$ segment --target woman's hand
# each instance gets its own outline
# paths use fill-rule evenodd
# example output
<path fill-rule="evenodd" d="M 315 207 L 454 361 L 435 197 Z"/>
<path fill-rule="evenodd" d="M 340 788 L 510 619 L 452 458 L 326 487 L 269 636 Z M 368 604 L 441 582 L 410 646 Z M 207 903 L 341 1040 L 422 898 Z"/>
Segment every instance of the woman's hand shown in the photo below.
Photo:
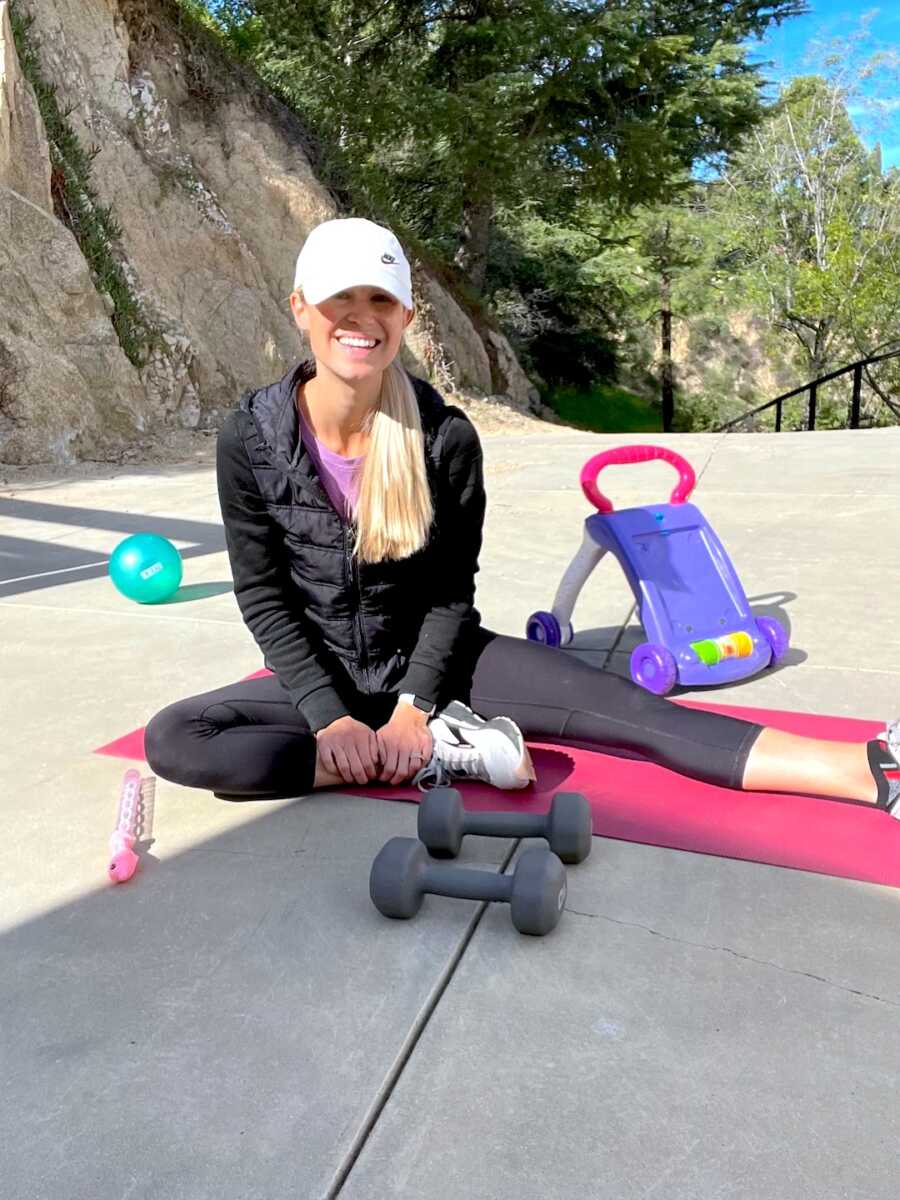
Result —
<path fill-rule="evenodd" d="M 347 715 L 334 721 L 316 733 L 319 762 L 326 771 L 339 777 L 347 784 L 366 784 L 378 775 L 378 765 L 379 747 L 375 732 L 366 725 Z"/>
<path fill-rule="evenodd" d="M 396 786 L 407 781 L 431 759 L 433 741 L 427 725 L 428 715 L 411 704 L 398 702 L 390 720 L 376 732 L 381 767 L 379 780 Z"/>

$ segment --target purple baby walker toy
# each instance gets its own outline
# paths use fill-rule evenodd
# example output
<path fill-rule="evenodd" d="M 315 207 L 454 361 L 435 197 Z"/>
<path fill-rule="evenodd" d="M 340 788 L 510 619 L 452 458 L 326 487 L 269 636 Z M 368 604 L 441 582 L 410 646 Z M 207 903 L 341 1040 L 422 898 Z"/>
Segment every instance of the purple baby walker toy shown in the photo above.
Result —
<path fill-rule="evenodd" d="M 580 473 L 582 491 L 599 512 L 585 520 L 583 542 L 560 583 L 551 612 L 535 612 L 527 621 L 526 637 L 553 647 L 569 643 L 573 636 L 571 617 L 579 594 L 601 558 L 609 551 L 619 560 L 633 593 L 647 640 L 632 651 L 631 678 L 647 690 L 664 696 L 677 682 L 688 686 L 722 684 L 746 677 L 782 660 L 790 642 L 785 628 L 774 617 L 754 617 L 739 579 L 721 542 L 699 510 L 687 502 L 697 479 L 687 460 L 664 446 L 632 445 L 608 450 L 589 459 Z M 634 464 L 658 459 L 668 462 L 680 473 L 669 502 L 614 511 L 612 503 L 597 488 L 597 476 L 605 466 Z"/>

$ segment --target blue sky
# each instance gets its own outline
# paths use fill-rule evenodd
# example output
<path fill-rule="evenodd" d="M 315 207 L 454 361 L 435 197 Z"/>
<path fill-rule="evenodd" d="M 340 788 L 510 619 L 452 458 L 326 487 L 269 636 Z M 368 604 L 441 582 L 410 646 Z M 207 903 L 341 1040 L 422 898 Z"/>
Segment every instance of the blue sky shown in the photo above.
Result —
<path fill-rule="evenodd" d="M 818 73 L 815 61 L 810 61 L 808 56 L 815 51 L 815 44 L 848 37 L 860 31 L 860 15 L 867 12 L 869 36 L 859 47 L 860 54 L 871 54 L 877 51 L 894 52 L 895 64 L 885 66 L 863 85 L 861 100 L 851 106 L 851 114 L 866 144 L 872 146 L 876 140 L 882 143 L 884 166 L 900 165 L 900 72 L 896 64 L 900 57 L 900 4 L 895 0 L 887 0 L 880 6 L 855 8 L 845 0 L 813 0 L 806 15 L 788 20 L 779 28 L 772 29 L 763 41 L 753 45 L 750 58 L 772 60 L 775 65 L 766 71 L 769 77 L 783 82 L 799 74 Z"/>

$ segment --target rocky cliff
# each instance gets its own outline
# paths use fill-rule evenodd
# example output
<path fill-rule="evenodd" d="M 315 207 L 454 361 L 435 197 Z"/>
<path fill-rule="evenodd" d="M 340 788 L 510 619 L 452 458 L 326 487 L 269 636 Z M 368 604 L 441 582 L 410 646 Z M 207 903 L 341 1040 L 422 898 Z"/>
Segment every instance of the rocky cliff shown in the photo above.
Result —
<path fill-rule="evenodd" d="M 213 427 L 245 387 L 279 376 L 302 350 L 287 304 L 296 252 L 311 226 L 340 212 L 334 197 L 315 177 L 309 144 L 299 119 L 181 20 L 174 0 L 0 0 L 0 460 L 20 464 L 114 458 L 143 435 L 167 427 Z M 438 280 L 416 265 L 417 318 L 407 337 L 407 365 L 462 396 L 491 396 L 520 410 L 536 410 L 538 398 L 504 338 L 477 326 Z M 89 165 L 89 185 L 81 185 L 78 163 Z"/>

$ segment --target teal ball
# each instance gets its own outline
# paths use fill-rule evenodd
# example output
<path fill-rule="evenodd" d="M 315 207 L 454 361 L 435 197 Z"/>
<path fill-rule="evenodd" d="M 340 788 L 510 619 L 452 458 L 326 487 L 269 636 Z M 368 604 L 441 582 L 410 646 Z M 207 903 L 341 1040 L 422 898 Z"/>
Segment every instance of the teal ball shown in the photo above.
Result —
<path fill-rule="evenodd" d="M 128 537 L 117 545 L 110 559 L 109 572 L 113 584 L 127 598 L 143 604 L 159 603 L 171 597 L 181 585 L 183 564 L 178 550 L 169 540 L 153 533 L 139 533 Z"/>

